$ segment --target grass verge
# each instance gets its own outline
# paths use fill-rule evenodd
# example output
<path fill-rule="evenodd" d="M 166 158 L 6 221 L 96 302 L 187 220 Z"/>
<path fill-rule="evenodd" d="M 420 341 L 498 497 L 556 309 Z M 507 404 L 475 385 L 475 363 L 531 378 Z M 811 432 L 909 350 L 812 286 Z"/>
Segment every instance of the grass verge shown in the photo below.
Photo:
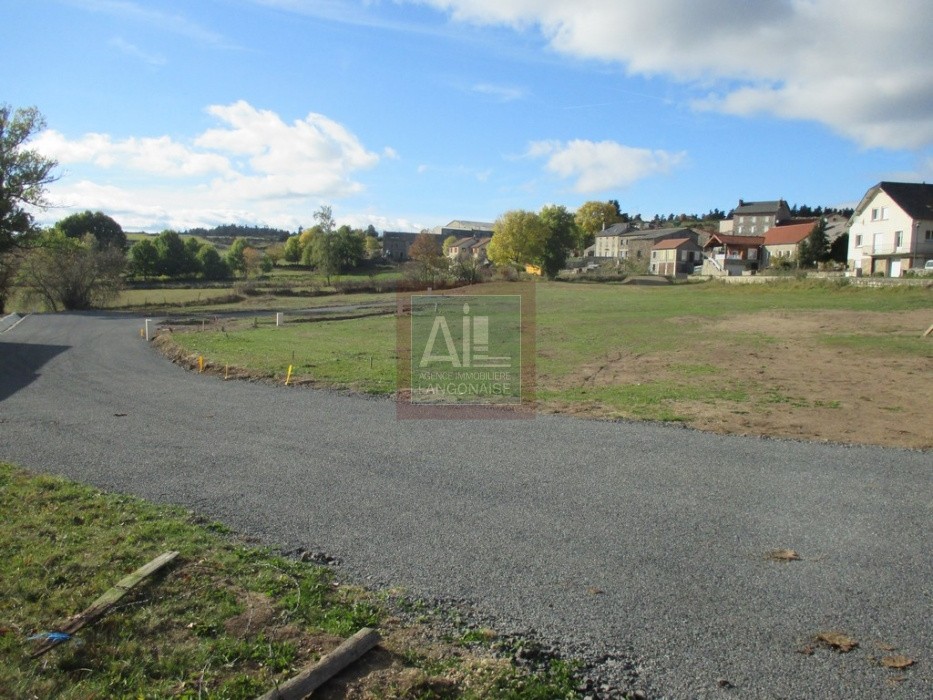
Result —
<path fill-rule="evenodd" d="M 221 524 L 207 522 L 182 509 L 155 505 L 127 496 L 107 494 L 55 477 L 34 475 L 0 462 L 0 539 L 5 555 L 0 564 L 0 690 L 16 698 L 163 697 L 254 698 L 295 674 L 362 626 L 378 627 L 385 641 L 314 697 L 408 698 L 575 698 L 571 665 L 553 658 L 533 671 L 518 667 L 512 659 L 491 653 L 489 646 L 476 649 L 472 635 L 441 633 L 426 625 L 402 623 L 393 614 L 387 596 L 335 583 L 331 568 L 283 557 L 234 536 Z M 129 593 L 109 615 L 78 633 L 77 638 L 32 661 L 30 636 L 52 630 L 57 623 L 81 610 L 126 574 L 166 550 L 181 551 L 176 561 Z"/>

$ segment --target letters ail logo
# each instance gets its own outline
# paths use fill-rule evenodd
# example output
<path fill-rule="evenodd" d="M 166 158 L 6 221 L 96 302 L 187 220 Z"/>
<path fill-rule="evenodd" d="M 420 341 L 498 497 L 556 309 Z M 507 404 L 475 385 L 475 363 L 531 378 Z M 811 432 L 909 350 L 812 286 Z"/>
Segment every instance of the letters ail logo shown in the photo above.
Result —
<path fill-rule="evenodd" d="M 470 306 L 466 302 L 463 306 L 462 329 L 462 354 L 459 354 L 445 316 L 441 315 L 435 317 L 426 345 L 419 364 L 422 368 L 433 362 L 448 363 L 454 368 L 506 368 L 511 366 L 511 356 L 492 357 L 488 355 L 489 349 L 489 316 L 470 316 Z M 441 340 L 441 335 L 444 347 L 441 352 L 435 352 L 436 346 Z"/>

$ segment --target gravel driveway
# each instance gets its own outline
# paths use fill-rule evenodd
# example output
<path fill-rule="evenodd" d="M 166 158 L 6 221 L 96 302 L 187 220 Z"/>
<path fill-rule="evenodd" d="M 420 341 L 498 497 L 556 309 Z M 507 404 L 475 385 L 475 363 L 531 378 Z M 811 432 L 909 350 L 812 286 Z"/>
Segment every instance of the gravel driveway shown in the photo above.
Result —
<path fill-rule="evenodd" d="M 933 698 L 933 538 L 933 459 L 931 453 L 721 436 L 656 425 L 589 421 L 552 416 L 512 421 L 396 421 L 394 403 L 327 392 L 221 380 L 184 371 L 162 358 L 139 337 L 140 320 L 117 315 L 32 315 L 0 337 L 0 458 L 116 491 L 181 504 L 275 545 L 323 551 L 339 559 L 343 578 L 402 587 L 420 596 L 469 600 L 506 630 L 532 630 L 572 651 L 603 655 L 651 698 Z M 815 634 L 842 631 L 860 644 L 846 655 L 812 642 Z M 917 663 L 903 672 L 882 668 L 879 658 L 894 653 L 907 655 Z M 801 561 L 773 562 L 766 554 L 781 547 L 798 551 Z"/>

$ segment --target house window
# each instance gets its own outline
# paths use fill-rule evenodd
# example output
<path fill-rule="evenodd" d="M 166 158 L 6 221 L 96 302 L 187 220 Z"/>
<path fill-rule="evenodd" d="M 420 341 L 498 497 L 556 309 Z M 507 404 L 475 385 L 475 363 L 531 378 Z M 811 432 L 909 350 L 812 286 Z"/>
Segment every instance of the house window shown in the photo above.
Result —
<path fill-rule="evenodd" d="M 854 242 L 855 247 L 860 247 L 862 244 L 862 235 L 858 233 L 855 237 L 855 244 Z"/>
<path fill-rule="evenodd" d="M 903 231 L 895 231 L 895 247 L 900 249 L 903 245 Z"/>
<path fill-rule="evenodd" d="M 879 209 L 874 207 L 871 211 L 871 219 L 872 221 L 876 221 L 880 219 L 879 213 Z"/>
<path fill-rule="evenodd" d="M 925 233 L 925 240 L 928 241 L 933 241 L 933 230 L 927 230 Z"/>
<path fill-rule="evenodd" d="M 882 252 L 883 238 L 883 233 L 874 233 L 873 236 L 873 254 L 879 254 Z"/>
<path fill-rule="evenodd" d="M 657 251 L 652 251 L 652 259 L 656 259 L 657 257 Z"/>

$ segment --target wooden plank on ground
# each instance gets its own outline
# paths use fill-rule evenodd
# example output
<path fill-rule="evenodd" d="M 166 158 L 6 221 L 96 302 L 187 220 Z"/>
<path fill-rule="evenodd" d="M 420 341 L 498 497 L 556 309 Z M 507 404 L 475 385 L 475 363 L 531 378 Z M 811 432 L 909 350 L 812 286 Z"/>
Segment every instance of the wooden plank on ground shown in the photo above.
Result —
<path fill-rule="evenodd" d="M 53 631 L 72 635 L 83 627 L 101 618 L 129 591 L 141 581 L 162 568 L 176 558 L 180 552 L 171 551 L 162 554 L 119 581 L 95 601 L 83 612 L 70 618 Z M 62 638 L 50 638 L 43 640 L 30 656 L 34 658 L 40 656 L 59 644 L 67 641 L 67 637 Z"/>
<path fill-rule="evenodd" d="M 332 652 L 322 657 L 313 665 L 277 688 L 263 695 L 257 700 L 299 700 L 305 697 L 343 669 L 356 661 L 381 641 L 379 633 L 369 628 L 363 628 L 345 641 Z"/>

